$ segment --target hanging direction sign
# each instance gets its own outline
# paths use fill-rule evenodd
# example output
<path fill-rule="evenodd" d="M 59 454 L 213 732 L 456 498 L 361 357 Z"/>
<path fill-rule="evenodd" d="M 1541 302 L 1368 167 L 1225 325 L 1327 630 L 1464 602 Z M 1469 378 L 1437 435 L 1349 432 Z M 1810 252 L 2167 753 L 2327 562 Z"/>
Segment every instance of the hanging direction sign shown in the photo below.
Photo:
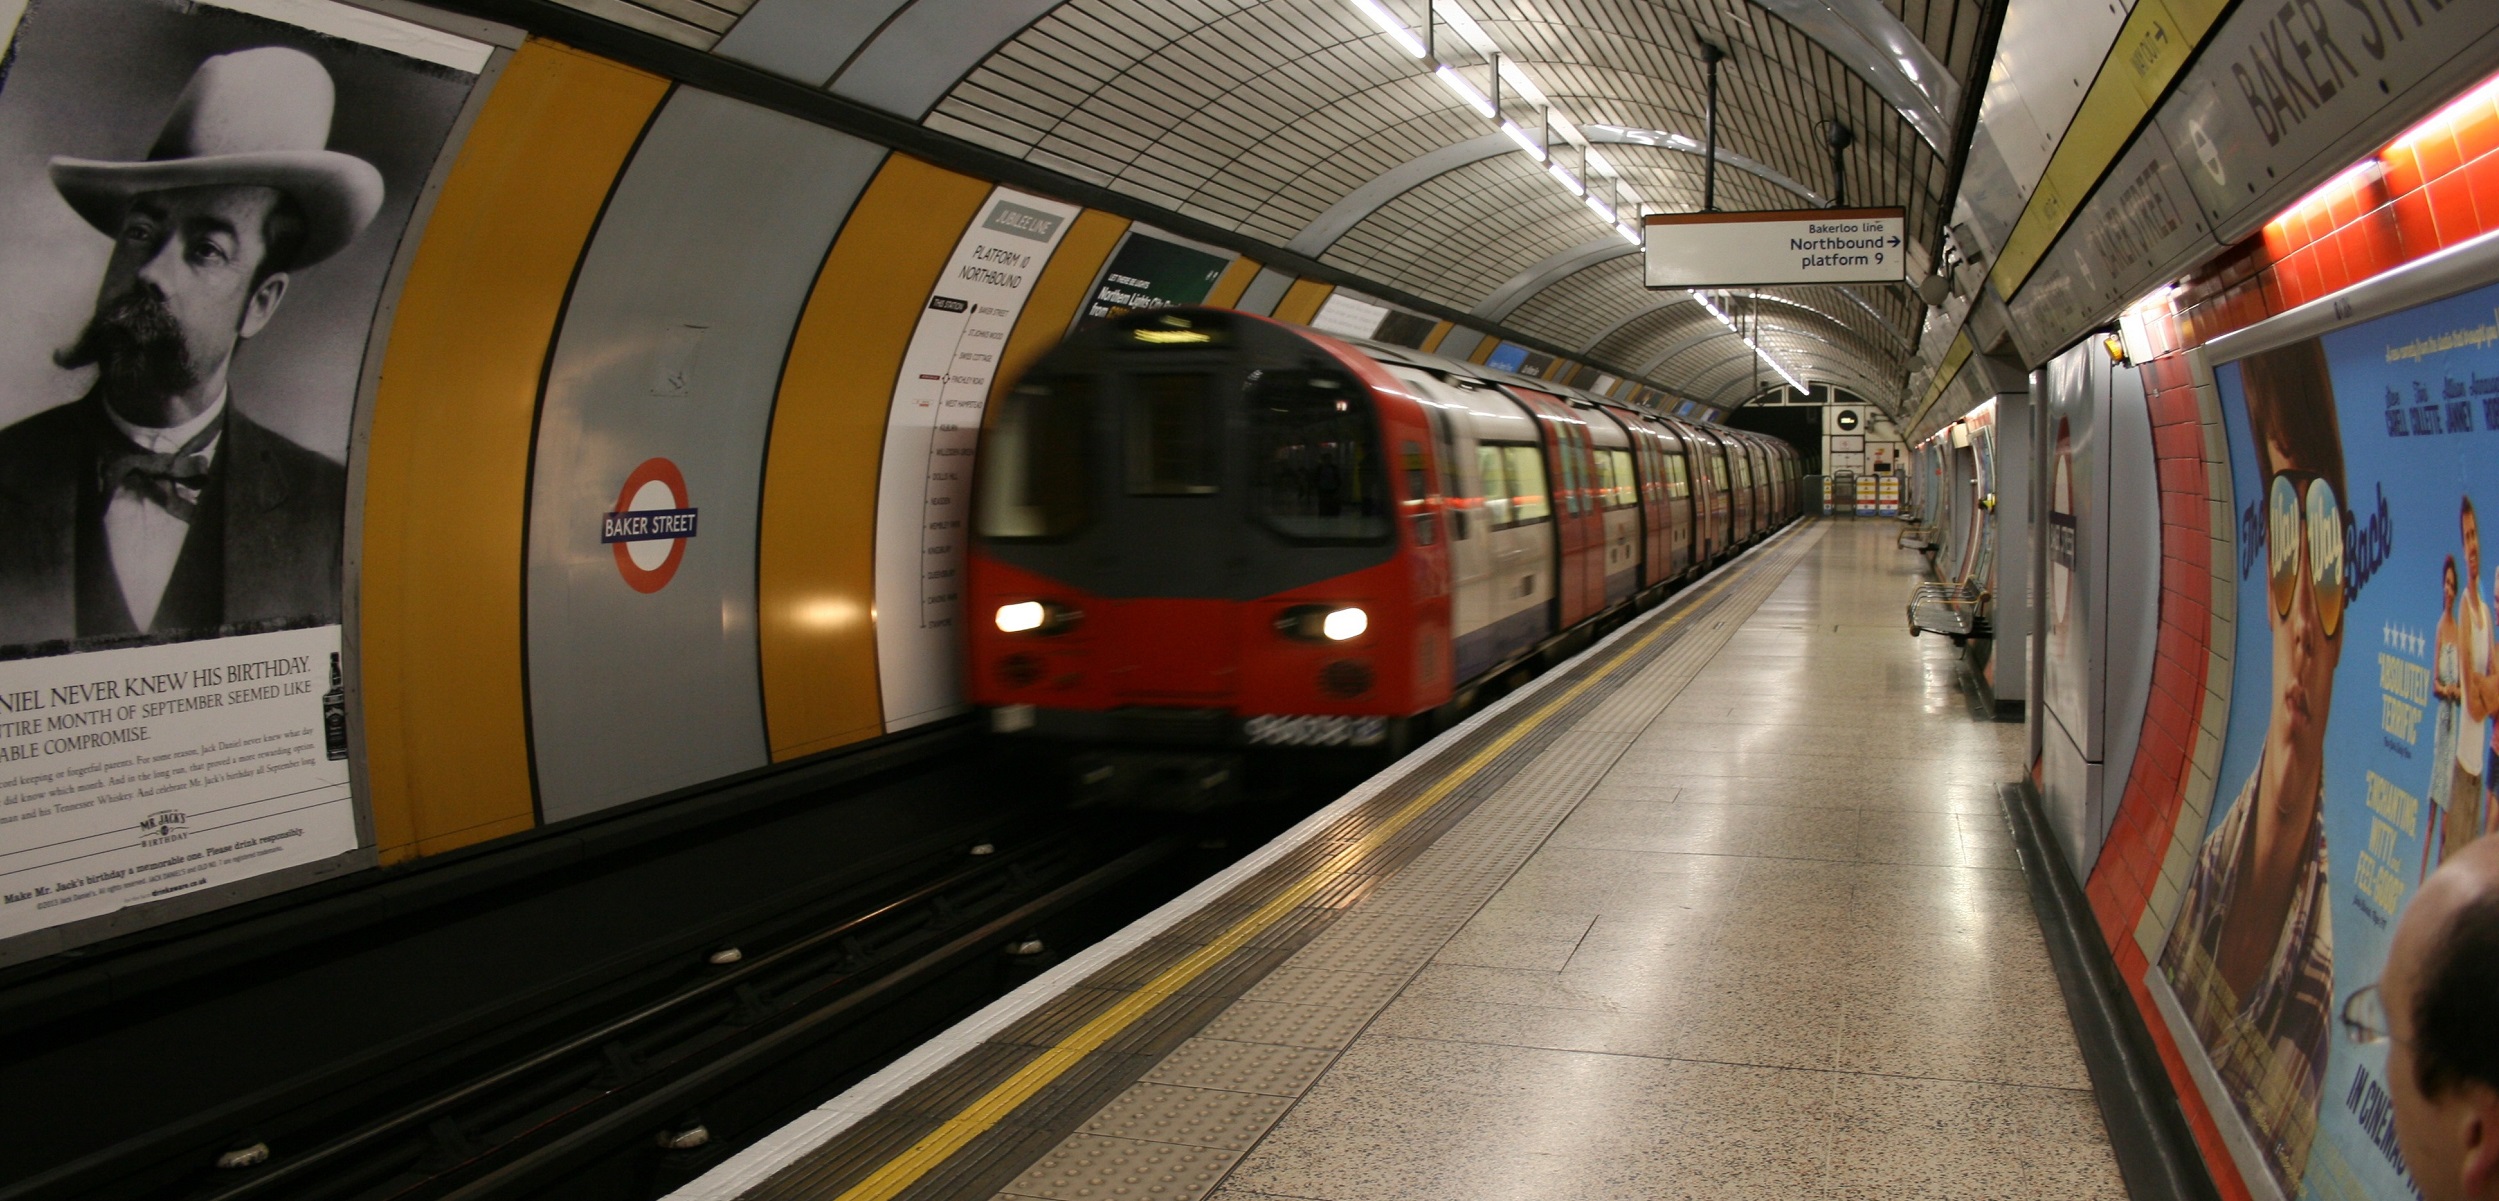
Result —
<path fill-rule="evenodd" d="M 1906 212 L 1897 207 L 1650 215 L 1645 218 L 1646 286 L 1653 289 L 1700 288 L 1794 284 L 1895 283 L 1906 281 Z"/>

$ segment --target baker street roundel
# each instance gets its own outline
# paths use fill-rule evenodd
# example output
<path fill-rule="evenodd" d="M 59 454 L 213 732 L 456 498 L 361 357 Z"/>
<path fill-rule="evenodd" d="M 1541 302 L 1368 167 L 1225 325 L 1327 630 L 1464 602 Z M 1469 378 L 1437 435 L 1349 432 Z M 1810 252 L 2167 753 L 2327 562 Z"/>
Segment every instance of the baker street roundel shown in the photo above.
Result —
<path fill-rule="evenodd" d="M 683 475 L 673 461 L 654 457 L 640 464 L 624 481 L 613 509 L 601 517 L 601 540 L 611 548 L 620 575 L 628 586 L 641 593 L 655 593 L 666 587 L 682 564 L 688 542 L 696 535 L 698 511 L 693 507 Z"/>

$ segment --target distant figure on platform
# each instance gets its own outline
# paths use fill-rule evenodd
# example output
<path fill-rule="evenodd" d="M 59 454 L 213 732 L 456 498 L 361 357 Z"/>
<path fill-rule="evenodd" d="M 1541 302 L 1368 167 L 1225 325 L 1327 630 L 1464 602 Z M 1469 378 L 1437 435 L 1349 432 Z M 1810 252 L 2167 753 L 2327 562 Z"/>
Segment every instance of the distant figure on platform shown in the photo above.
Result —
<path fill-rule="evenodd" d="M 2333 953 L 2327 847 L 2322 819 L 2323 745 L 2342 633 L 2344 459 L 2322 347 L 2313 340 L 2249 358 L 2242 367 L 2246 409 L 2264 485 L 2259 499 L 2268 507 L 2267 606 L 2272 643 L 2270 716 L 2260 761 L 2200 849 L 2161 965 L 2218 1074 L 2254 1132 L 2285 1195 L 2297 1195 L 2315 1132 L 2330 1021 Z"/>
<path fill-rule="evenodd" d="M 341 466 L 248 419 L 230 403 L 228 371 L 239 343 L 259 333 L 278 312 L 294 272 L 340 251 L 371 223 L 384 197 L 381 174 L 364 160 L 326 149 L 335 101 L 333 80 L 316 59 L 295 49 L 265 47 L 209 57 L 195 71 L 144 162 L 52 158 L 52 185 L 81 218 L 115 241 L 84 333 L 53 357 L 62 368 L 98 368 L 87 395 L 0 430 L 0 647 L 123 635 L 206 636 L 222 628 L 336 622 L 345 479 Z"/>
<path fill-rule="evenodd" d="M 2345 1005 L 2345 1027 L 2358 1040 L 2388 1043 L 2385 1071 L 2392 1100 L 2395 1132 L 2415 1183 L 2426 1201 L 2499 1201 L 2499 838 L 2484 837 L 2466 846 L 2422 884 L 2397 924 L 2380 984 L 2354 994 Z"/>
<path fill-rule="evenodd" d="M 2454 803 L 2456 779 L 2461 775 L 2462 754 L 2473 753 L 2473 739 L 2464 734 L 2466 713 L 2463 626 L 2458 609 L 2460 586 L 2456 558 L 2452 554 L 2445 558 L 2442 575 L 2442 611 L 2435 628 L 2431 691 L 2437 703 L 2427 802 L 2429 810 L 2420 877 L 2424 879 L 2445 859 L 2448 815 Z"/>
<path fill-rule="evenodd" d="M 2458 850 L 2482 832 L 2485 803 L 2487 744 L 2492 727 L 2493 625 L 2489 599 L 2482 593 L 2482 557 L 2478 515 L 2469 495 L 2459 502 L 2459 522 L 2463 555 L 2462 591 L 2456 605 L 2456 639 L 2460 655 L 2458 689 L 2462 715 L 2462 735 L 2453 746 L 2447 802 L 2439 829 L 2439 850 L 2433 864 Z"/>

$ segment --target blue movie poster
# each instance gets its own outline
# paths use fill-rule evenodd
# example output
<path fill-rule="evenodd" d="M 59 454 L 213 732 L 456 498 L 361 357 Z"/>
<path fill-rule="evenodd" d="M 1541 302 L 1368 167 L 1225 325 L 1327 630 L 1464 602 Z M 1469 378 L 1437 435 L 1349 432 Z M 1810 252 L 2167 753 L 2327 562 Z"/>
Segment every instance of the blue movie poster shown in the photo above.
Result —
<path fill-rule="evenodd" d="M 2379 978 L 2395 918 L 2427 871 L 2496 823 L 2493 709 L 2499 709 L 2499 656 L 2493 644 L 2499 558 L 2485 554 L 2480 507 L 2499 497 L 2499 290 L 2491 287 L 2250 356 L 2215 370 L 2232 454 L 2238 548 L 2233 699 L 2213 812 L 2189 874 L 2185 900 L 2157 966 L 2178 1004 L 2180 1042 L 2202 1047 L 2227 1103 L 2246 1131 L 2241 1168 L 2268 1174 L 2287 1197 L 2393 1199 L 2415 1196 L 2395 1141 L 2384 1078 L 2385 1046 L 2353 1043 L 2337 1019 L 2347 999 Z"/>

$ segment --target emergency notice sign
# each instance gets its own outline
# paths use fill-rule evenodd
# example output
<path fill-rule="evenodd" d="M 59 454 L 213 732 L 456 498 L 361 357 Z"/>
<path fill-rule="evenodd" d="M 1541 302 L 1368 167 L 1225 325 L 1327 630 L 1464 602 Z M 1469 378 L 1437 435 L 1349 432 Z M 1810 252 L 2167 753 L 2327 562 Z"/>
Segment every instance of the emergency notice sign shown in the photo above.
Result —
<path fill-rule="evenodd" d="M 1784 284 L 1894 283 L 1906 281 L 1906 211 L 1900 208 L 1872 208 L 1671 214 L 1652 214 L 1645 218 L 1646 287 L 1693 289 Z"/>

